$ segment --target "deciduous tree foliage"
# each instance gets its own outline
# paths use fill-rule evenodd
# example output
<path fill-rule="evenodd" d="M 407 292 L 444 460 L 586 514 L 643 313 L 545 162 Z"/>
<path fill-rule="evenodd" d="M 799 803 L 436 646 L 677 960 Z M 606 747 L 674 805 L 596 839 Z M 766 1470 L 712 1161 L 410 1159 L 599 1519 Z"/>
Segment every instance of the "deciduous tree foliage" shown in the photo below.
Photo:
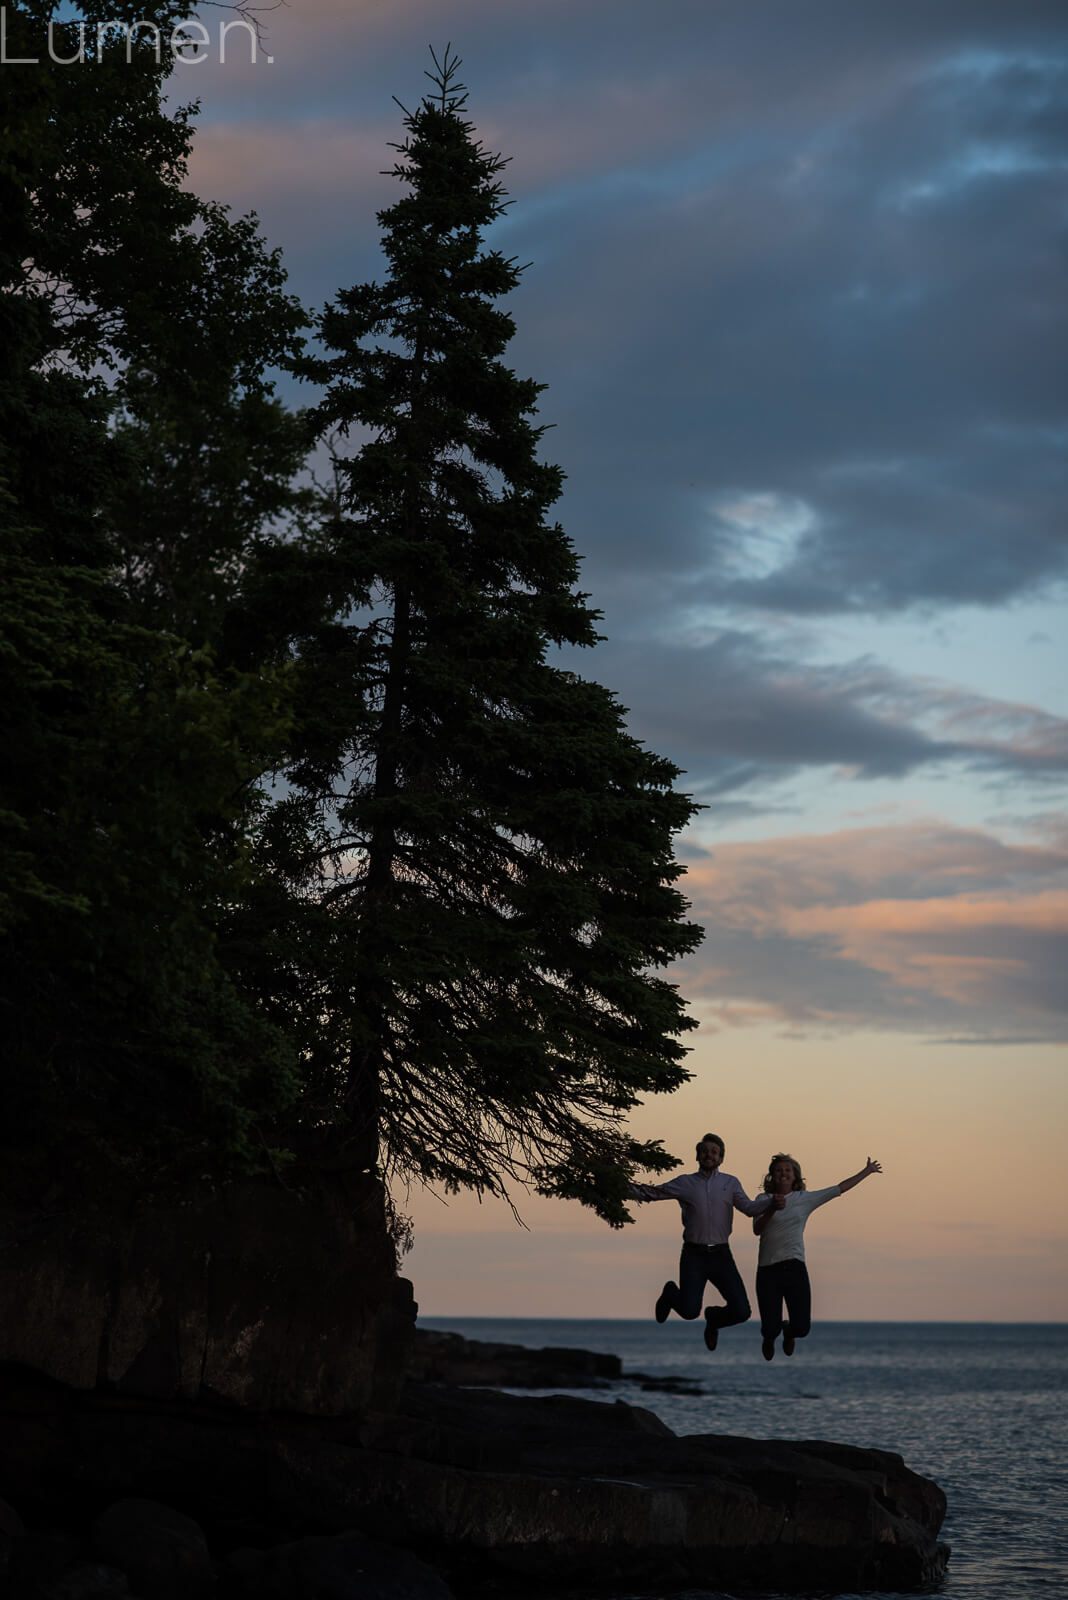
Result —
<path fill-rule="evenodd" d="M 330 620 L 299 640 L 302 714 L 286 776 L 290 792 L 266 824 L 263 844 L 302 898 L 302 939 L 289 938 L 294 982 L 319 1020 L 308 1058 L 307 1112 L 368 1162 L 379 1142 L 391 1169 L 450 1187 L 499 1192 L 515 1176 L 550 1194 L 579 1198 L 615 1224 L 626 1219 L 624 1187 L 632 1170 L 675 1165 L 657 1144 L 632 1138 L 625 1117 L 642 1095 L 673 1090 L 687 1078 L 681 1036 L 692 1025 L 676 988 L 657 971 L 696 946 L 700 931 L 685 919 L 671 839 L 695 808 L 673 785 L 678 770 L 631 738 L 612 694 L 568 668 L 557 648 L 595 644 L 597 616 L 577 589 L 577 555 L 549 510 L 561 492 L 562 472 L 539 459 L 538 383 L 519 377 L 501 360 L 515 325 L 497 302 L 516 286 L 520 270 L 482 237 L 505 207 L 500 160 L 477 141 L 448 55 L 433 77 L 437 90 L 408 115 L 393 173 L 407 192 L 380 216 L 389 275 L 341 293 L 321 321 L 327 355 L 307 369 L 327 390 L 317 415 L 322 430 L 371 438 L 340 464 L 341 507 L 305 551 Z"/>

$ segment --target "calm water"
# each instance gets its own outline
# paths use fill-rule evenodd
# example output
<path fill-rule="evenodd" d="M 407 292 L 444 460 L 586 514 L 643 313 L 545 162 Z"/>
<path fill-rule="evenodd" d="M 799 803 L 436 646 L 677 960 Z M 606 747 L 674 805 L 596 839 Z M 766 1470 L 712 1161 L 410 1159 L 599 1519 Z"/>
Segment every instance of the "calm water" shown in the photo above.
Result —
<path fill-rule="evenodd" d="M 938 1481 L 950 1503 L 941 1537 L 954 1547 L 948 1575 L 939 1592 L 947 1600 L 1068 1600 L 1068 1325 L 819 1323 L 790 1360 L 763 1361 L 754 1324 L 724 1332 L 714 1356 L 704 1349 L 701 1324 L 609 1320 L 420 1319 L 420 1326 L 454 1330 L 470 1338 L 540 1347 L 569 1346 L 616 1354 L 627 1371 L 694 1380 L 706 1391 L 698 1398 L 643 1391 L 637 1383 L 614 1384 L 610 1396 L 650 1408 L 678 1434 L 718 1432 L 758 1437 L 815 1438 L 894 1450 L 915 1470 Z M 690 1591 L 684 1600 L 721 1600 L 721 1591 Z M 660 1600 L 644 1591 L 641 1600 Z"/>

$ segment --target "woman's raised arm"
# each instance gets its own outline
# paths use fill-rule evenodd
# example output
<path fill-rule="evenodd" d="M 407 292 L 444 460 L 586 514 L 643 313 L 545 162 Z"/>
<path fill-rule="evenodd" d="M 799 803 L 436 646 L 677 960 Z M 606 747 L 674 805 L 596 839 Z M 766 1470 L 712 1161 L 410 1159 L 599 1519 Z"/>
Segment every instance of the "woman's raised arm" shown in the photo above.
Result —
<path fill-rule="evenodd" d="M 873 1173 L 881 1173 L 882 1169 L 881 1164 L 868 1156 L 866 1165 L 861 1171 L 839 1183 L 840 1191 L 844 1193 L 853 1188 L 866 1177 Z"/>

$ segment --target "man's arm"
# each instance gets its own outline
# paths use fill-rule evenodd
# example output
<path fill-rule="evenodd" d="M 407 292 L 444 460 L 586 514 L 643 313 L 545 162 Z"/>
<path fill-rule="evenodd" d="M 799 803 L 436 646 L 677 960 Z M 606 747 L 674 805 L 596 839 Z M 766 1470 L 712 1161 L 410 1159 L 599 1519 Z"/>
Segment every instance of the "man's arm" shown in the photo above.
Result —
<path fill-rule="evenodd" d="M 627 1198 L 642 1202 L 672 1199 L 679 1199 L 679 1194 L 677 1188 L 678 1180 L 674 1179 L 662 1184 L 629 1184 L 627 1190 Z"/>
<path fill-rule="evenodd" d="M 882 1173 L 881 1163 L 868 1157 L 866 1167 L 856 1174 L 840 1182 L 838 1186 L 843 1194 L 853 1188 L 869 1175 L 873 1173 Z"/>
<path fill-rule="evenodd" d="M 737 1183 L 732 1196 L 732 1203 L 736 1209 L 753 1218 L 761 1217 L 770 1211 L 774 1206 L 775 1197 L 768 1195 L 762 1195 L 751 1201 Z"/>

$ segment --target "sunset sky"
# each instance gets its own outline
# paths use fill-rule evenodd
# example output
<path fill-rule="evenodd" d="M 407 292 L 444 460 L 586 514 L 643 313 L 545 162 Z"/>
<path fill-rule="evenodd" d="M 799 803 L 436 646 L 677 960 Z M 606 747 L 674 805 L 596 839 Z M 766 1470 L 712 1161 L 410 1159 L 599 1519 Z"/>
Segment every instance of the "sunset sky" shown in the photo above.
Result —
<path fill-rule="evenodd" d="M 954 1320 L 1068 1319 L 1064 1189 L 1068 1020 L 1068 739 L 1065 216 L 1068 205 L 1068 31 L 1063 3 L 937 0 L 293 0 L 268 16 L 257 64 L 242 50 L 176 69 L 176 97 L 203 99 L 191 181 L 200 194 L 259 212 L 268 242 L 282 247 L 295 293 L 316 309 L 340 287 L 383 274 L 375 212 L 401 192 L 384 176 L 402 114 L 426 89 L 427 44 L 458 49 L 479 136 L 512 159 L 505 178 L 514 203 L 493 241 L 530 266 L 509 306 L 519 325 L 509 360 L 544 384 L 545 453 L 568 474 L 559 516 L 584 559 L 582 585 L 603 613 L 606 641 L 578 666 L 618 692 L 635 734 L 686 770 L 682 785 L 706 806 L 679 848 L 706 942 L 676 976 L 700 1021 L 686 1090 L 644 1107 L 635 1121 L 693 1168 L 693 1141 L 708 1129 L 725 1136 L 728 1169 L 753 1193 L 772 1151 L 790 1149 L 820 1187 L 879 1157 L 886 1170 L 814 1217 L 807 1238 L 819 1317 Z M 502 1206 L 400 1193 L 418 1240 L 404 1267 L 426 1315 L 645 1316 L 678 1257 L 675 1206 L 638 1207 L 636 1226 L 612 1233 L 581 1209 L 516 1196 L 527 1231 Z M 740 1218 L 736 1254 L 751 1284 L 755 1240 Z"/>

